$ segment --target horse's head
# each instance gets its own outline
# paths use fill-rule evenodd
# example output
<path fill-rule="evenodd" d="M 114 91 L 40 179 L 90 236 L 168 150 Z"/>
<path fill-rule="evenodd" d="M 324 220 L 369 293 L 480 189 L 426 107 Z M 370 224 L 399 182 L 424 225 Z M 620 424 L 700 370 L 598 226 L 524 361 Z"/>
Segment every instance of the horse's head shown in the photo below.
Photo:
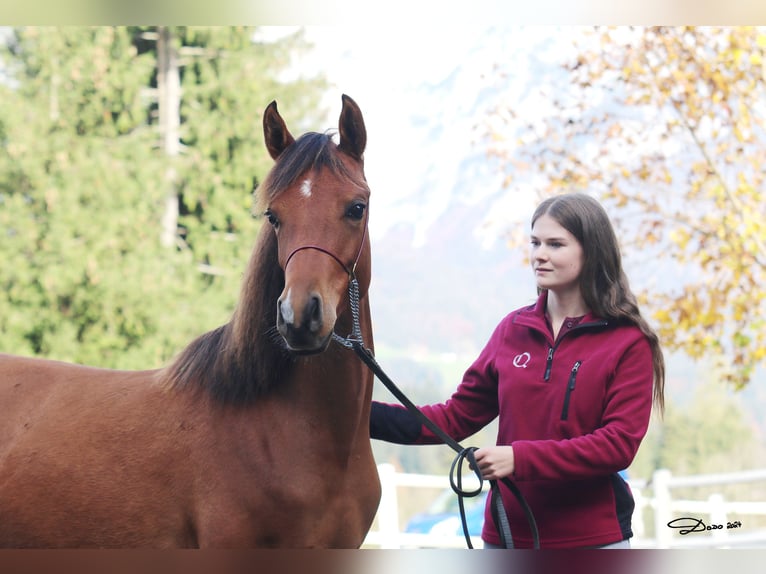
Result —
<path fill-rule="evenodd" d="M 337 318 L 348 304 L 347 291 L 349 278 L 352 273 L 358 277 L 362 291 L 366 290 L 370 278 L 369 241 L 367 230 L 368 205 L 370 193 L 363 170 L 363 154 L 366 143 L 366 131 L 360 109 L 352 99 L 344 95 L 339 124 L 339 145 L 334 144 L 328 134 L 308 133 L 295 140 L 277 110 L 276 102 L 272 102 L 265 110 L 263 122 L 266 147 L 276 163 L 263 185 L 267 191 L 267 197 L 260 198 L 265 204 L 265 214 L 276 235 L 278 247 L 278 261 L 284 272 L 284 288 L 277 302 L 277 328 L 291 351 L 305 354 L 323 351 L 330 342 Z"/>

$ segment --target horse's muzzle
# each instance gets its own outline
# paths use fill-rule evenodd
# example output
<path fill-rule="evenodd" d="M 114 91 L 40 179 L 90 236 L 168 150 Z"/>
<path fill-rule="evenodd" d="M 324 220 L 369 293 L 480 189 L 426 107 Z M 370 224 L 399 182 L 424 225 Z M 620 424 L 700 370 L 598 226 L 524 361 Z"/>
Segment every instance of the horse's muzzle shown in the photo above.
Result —
<path fill-rule="evenodd" d="M 331 339 L 332 331 L 324 329 L 324 320 L 325 316 L 321 297 L 317 294 L 313 294 L 307 298 L 306 302 L 297 309 L 293 305 L 291 298 L 281 298 L 277 305 L 277 328 L 291 352 L 302 354 L 312 354 L 324 351 L 327 347 Z"/>

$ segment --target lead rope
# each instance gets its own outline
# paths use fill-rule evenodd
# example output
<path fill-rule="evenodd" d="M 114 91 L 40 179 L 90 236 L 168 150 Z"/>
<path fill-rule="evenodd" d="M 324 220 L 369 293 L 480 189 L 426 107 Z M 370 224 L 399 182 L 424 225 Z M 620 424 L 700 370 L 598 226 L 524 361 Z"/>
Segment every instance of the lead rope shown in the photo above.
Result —
<path fill-rule="evenodd" d="M 351 271 L 349 283 L 349 304 L 352 316 L 352 332 L 346 337 L 342 337 L 333 332 L 332 339 L 347 349 L 353 350 L 396 398 L 430 430 L 446 444 L 458 453 L 451 466 L 450 473 L 450 486 L 458 497 L 461 520 L 464 535 L 468 548 L 473 549 L 472 542 L 468 531 L 463 498 L 477 496 L 483 489 L 484 480 L 479 471 L 474 456 L 475 447 L 464 448 L 447 434 L 420 411 L 386 374 L 375 359 L 371 351 L 365 347 L 361 330 L 359 312 L 359 286 L 355 274 Z M 510 526 L 500 493 L 498 482 L 490 479 L 491 495 L 491 514 L 504 548 L 514 548 Z M 516 485 L 506 477 L 500 480 L 508 488 L 518 501 L 526 516 L 532 535 L 534 548 L 539 549 L 539 534 L 533 513 Z M 473 490 L 465 490 L 462 485 L 462 466 L 466 458 L 479 481 L 479 487 Z"/>

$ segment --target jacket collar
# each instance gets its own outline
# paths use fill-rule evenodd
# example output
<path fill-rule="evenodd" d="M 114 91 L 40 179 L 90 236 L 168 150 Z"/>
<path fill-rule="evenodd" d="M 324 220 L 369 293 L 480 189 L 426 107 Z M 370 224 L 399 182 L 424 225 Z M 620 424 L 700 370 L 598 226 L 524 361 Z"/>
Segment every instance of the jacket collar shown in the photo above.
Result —
<path fill-rule="evenodd" d="M 547 304 L 548 290 L 544 290 L 539 294 L 536 303 L 520 310 L 514 319 L 514 322 L 545 331 L 549 330 L 545 314 Z M 586 315 L 580 318 L 565 318 L 565 322 L 570 321 L 576 321 L 578 326 L 604 326 L 608 324 L 608 321 L 588 311 Z"/>

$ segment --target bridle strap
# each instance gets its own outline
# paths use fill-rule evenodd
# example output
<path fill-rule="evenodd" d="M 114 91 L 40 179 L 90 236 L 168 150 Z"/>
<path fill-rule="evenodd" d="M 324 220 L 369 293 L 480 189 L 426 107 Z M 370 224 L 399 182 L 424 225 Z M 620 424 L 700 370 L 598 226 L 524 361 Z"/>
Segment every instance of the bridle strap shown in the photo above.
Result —
<path fill-rule="evenodd" d="M 365 220 L 362 237 L 355 257 L 351 266 L 346 265 L 339 257 L 329 250 L 321 246 L 312 244 L 301 246 L 295 249 L 288 255 L 283 268 L 286 271 L 291 260 L 298 252 L 306 250 L 316 250 L 329 256 L 337 262 L 351 279 L 355 276 L 356 267 L 361 256 L 368 232 L 368 218 L 369 208 L 365 213 Z"/>
<path fill-rule="evenodd" d="M 290 261 L 298 252 L 306 250 L 316 250 L 329 256 L 335 260 L 346 272 L 350 277 L 354 271 L 348 268 L 348 266 L 341 261 L 339 257 L 338 257 L 330 251 L 318 245 L 306 245 L 294 249 L 287 258 L 284 267 L 285 271 Z M 354 266 L 357 265 L 355 261 Z"/>

